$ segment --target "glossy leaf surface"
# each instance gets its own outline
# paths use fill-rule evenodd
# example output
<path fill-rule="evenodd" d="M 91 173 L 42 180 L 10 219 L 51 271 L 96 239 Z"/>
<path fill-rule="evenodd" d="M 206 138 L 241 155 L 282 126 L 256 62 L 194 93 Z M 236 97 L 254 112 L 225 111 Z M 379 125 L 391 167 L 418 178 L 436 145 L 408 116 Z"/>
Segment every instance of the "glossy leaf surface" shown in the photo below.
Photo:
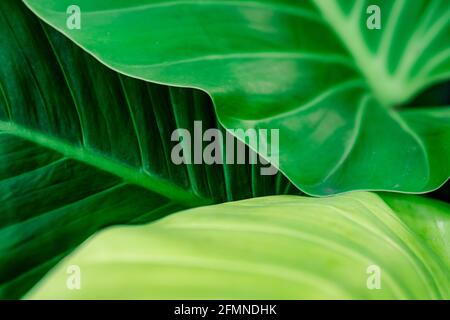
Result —
<path fill-rule="evenodd" d="M 298 188 L 312 195 L 327 195 L 353 190 L 381 190 L 411 192 L 423 192 L 436 189 L 450 177 L 450 108 L 425 105 L 413 110 L 402 110 L 401 105 L 429 86 L 450 77 L 450 8 L 446 0 L 391 1 L 287 0 L 220 1 L 202 0 L 193 1 L 127 0 L 102 1 L 96 0 L 81 0 L 76 3 L 81 9 L 81 30 L 69 30 L 66 25 L 69 0 L 25 0 L 35 13 L 110 67 L 133 77 L 173 85 L 199 88 L 211 94 L 220 121 L 227 128 L 257 128 L 280 129 L 279 167 Z M 373 13 L 373 5 L 377 5 L 381 11 L 380 29 L 368 29 L 367 24 Z M 256 150 L 255 143 L 247 142 Z M 244 141 L 246 136 L 237 134 Z"/>

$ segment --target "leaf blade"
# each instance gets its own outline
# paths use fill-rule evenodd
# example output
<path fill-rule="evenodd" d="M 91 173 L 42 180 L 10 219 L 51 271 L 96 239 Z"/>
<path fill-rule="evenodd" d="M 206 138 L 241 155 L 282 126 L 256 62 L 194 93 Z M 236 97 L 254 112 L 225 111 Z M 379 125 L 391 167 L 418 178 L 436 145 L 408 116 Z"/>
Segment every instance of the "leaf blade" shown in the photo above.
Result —
<path fill-rule="evenodd" d="M 443 163 L 450 153 L 440 139 L 433 141 L 442 152 L 423 148 L 423 137 L 410 130 L 410 118 L 397 110 L 383 111 L 384 107 L 391 108 L 410 99 L 425 87 L 448 77 L 447 53 L 448 47 L 448 8 L 443 0 L 419 1 L 407 5 L 403 2 L 375 1 L 382 9 L 383 27 L 380 31 L 365 28 L 366 2 L 359 1 L 349 5 L 342 1 L 181 1 L 166 3 L 159 1 L 116 2 L 110 12 L 99 2 L 82 0 L 79 4 L 86 12 L 84 19 L 86 30 L 68 30 L 64 27 L 66 2 L 55 3 L 26 0 L 27 5 L 38 15 L 114 70 L 141 79 L 185 87 L 198 88 L 207 92 L 213 99 L 219 119 L 226 128 L 276 128 L 281 130 L 280 169 L 301 190 L 311 195 L 321 196 L 355 190 L 382 190 L 421 193 L 436 189 L 450 177 L 449 169 L 442 170 L 429 158 L 439 158 Z M 370 94 L 373 99 L 370 115 L 377 121 L 368 121 L 356 140 L 362 152 L 352 169 L 342 163 L 352 146 L 353 125 L 358 112 L 357 105 L 364 94 Z M 316 98 L 351 81 L 362 80 L 361 92 L 342 93 L 325 104 L 314 104 Z M 358 162 L 380 153 L 392 155 L 372 158 L 376 178 L 367 174 L 367 168 Z M 384 123 L 392 128 L 390 133 L 375 139 L 372 133 L 383 130 Z M 301 112 L 310 105 L 317 111 L 314 116 Z M 327 173 L 335 171 L 340 179 L 328 179 Z M 396 17 L 406 18 L 406 23 L 397 23 Z M 424 36 L 429 47 L 420 47 Z M 445 135 L 448 128 L 442 127 L 439 134 Z M 322 130 L 311 136 L 311 128 Z M 418 27 L 412 26 L 416 20 L 423 21 Z M 400 136 L 398 142 L 392 141 L 391 136 Z M 339 133 L 336 138 L 329 133 L 334 130 Z M 108 39 L 100 43 L 93 40 L 99 38 Z M 382 176 L 396 178 L 383 181 Z M 359 176 L 355 184 L 353 176 Z M 254 150 L 258 145 L 249 145 Z"/>
<path fill-rule="evenodd" d="M 1 197 L 0 213 L 0 298 L 18 298 L 25 292 L 53 265 L 93 233 L 106 226 L 125 223 L 141 223 L 152 221 L 182 208 L 224 201 L 228 198 L 240 199 L 251 196 L 252 177 L 250 165 L 244 165 L 225 170 L 221 165 L 193 168 L 173 163 L 170 156 L 172 145 L 170 135 L 177 127 L 177 121 L 184 125 L 195 120 L 203 121 L 219 129 L 210 102 L 202 93 L 145 83 L 113 72 L 100 64 L 59 34 L 39 21 L 20 1 L 1 1 L 0 6 L 0 44 L 2 48 L 0 58 L 0 182 Z M 283 176 L 269 177 L 261 183 L 262 193 L 274 193 L 273 183 L 277 178 L 284 189 L 291 185 Z M 198 107 L 195 114 L 185 107 L 193 102 Z"/>
<path fill-rule="evenodd" d="M 30 294 L 29 298 L 89 299 L 94 298 L 119 299 L 316 299 L 441 299 L 448 296 L 448 280 L 445 275 L 448 266 L 433 255 L 430 247 L 416 236 L 376 194 L 353 193 L 334 197 L 317 199 L 294 196 L 278 196 L 252 199 L 184 211 L 149 225 L 137 227 L 118 227 L 107 230 L 89 240 L 80 250 L 65 261 Z M 66 286 L 67 275 L 66 270 L 69 265 L 78 265 L 81 270 L 81 290 L 69 290 Z M 369 290 L 366 283 L 369 276 L 365 271 L 371 264 L 381 267 L 381 290 Z M 441 212 L 448 217 L 448 208 Z M 414 201 L 409 201 L 410 206 L 414 206 Z"/>

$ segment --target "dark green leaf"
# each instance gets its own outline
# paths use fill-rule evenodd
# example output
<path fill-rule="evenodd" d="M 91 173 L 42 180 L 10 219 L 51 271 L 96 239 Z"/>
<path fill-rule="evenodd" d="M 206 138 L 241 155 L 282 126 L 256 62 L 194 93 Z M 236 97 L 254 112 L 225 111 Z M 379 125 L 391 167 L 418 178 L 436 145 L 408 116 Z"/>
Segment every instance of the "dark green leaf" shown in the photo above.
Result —
<path fill-rule="evenodd" d="M 202 120 L 205 126 L 216 127 L 218 123 L 207 95 L 197 91 L 150 84 L 118 74 L 106 68 L 51 28 L 44 26 L 19 0 L 0 1 L 0 259 L 0 298 L 12 298 L 20 296 L 59 259 L 98 229 L 111 224 L 147 222 L 182 208 L 269 194 L 282 193 L 295 189 L 282 175 L 261 177 L 259 171 L 248 165 L 224 166 L 174 165 L 170 157 L 172 143 L 170 137 L 175 128 L 190 128 L 195 120 Z"/>

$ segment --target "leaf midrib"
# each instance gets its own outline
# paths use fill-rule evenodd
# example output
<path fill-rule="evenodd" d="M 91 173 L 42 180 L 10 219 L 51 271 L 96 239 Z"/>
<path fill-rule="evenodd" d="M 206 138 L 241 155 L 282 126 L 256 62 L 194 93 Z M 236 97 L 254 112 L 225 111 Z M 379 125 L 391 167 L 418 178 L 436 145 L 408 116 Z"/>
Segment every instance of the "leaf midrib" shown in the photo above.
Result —
<path fill-rule="evenodd" d="M 422 47 L 434 38 L 427 34 L 427 38 L 417 42 L 416 38 L 419 31 L 423 32 L 423 21 L 421 21 L 408 40 L 407 46 L 403 52 L 398 69 L 392 73 L 386 67 L 393 40 L 393 35 L 398 24 L 398 15 L 403 11 L 406 1 L 396 1 L 393 8 L 393 15 L 388 20 L 380 44 L 376 52 L 371 52 L 363 38 L 360 27 L 357 27 L 361 18 L 358 14 L 362 11 L 363 2 L 355 4 L 349 16 L 345 16 L 337 4 L 333 1 L 313 0 L 318 10 L 322 13 L 323 18 L 348 50 L 361 74 L 365 79 L 370 87 L 372 92 L 381 104 L 387 107 L 393 107 L 410 99 L 418 91 L 427 85 L 445 78 L 445 74 L 437 76 L 428 80 L 423 79 L 420 73 L 414 77 L 409 73 L 414 66 L 421 54 L 420 50 L 414 54 L 404 55 L 411 50 L 418 50 L 414 47 L 418 42 Z M 444 22 L 434 25 L 433 34 L 435 35 L 442 31 L 446 19 L 443 15 L 439 20 Z M 443 58 L 439 58 L 445 61 L 445 53 Z"/>
<path fill-rule="evenodd" d="M 360 72 L 369 85 L 375 97 L 385 106 L 391 106 L 395 104 L 391 95 L 394 94 L 398 96 L 400 92 L 405 92 L 404 88 L 400 88 L 402 84 L 386 72 L 384 64 L 385 61 L 370 52 L 362 39 L 361 34 L 359 29 L 354 27 L 354 19 L 360 19 L 356 16 L 350 15 L 351 18 L 344 16 L 337 4 L 331 1 L 316 0 L 312 1 L 323 15 L 324 20 L 329 23 L 330 29 L 334 31 L 336 35 L 344 45 L 355 62 Z"/>
<path fill-rule="evenodd" d="M 159 194 L 171 200 L 190 207 L 212 204 L 212 200 L 208 199 L 170 183 L 159 177 L 153 176 L 149 174 L 142 169 L 137 169 L 115 160 L 107 157 L 98 152 L 96 152 L 85 147 L 73 145 L 61 139 L 56 138 L 11 122 L 0 121 L 0 130 L 7 133 L 63 154 L 65 157 L 73 159 L 114 175 L 121 178 L 126 182 L 132 184 L 142 187 L 148 190 Z"/>

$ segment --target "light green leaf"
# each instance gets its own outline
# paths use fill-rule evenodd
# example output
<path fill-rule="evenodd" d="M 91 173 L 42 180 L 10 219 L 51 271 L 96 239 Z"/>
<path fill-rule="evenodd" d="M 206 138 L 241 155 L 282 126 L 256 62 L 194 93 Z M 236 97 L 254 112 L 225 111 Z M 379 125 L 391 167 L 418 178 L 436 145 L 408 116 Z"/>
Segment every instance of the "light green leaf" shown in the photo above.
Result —
<path fill-rule="evenodd" d="M 449 261 L 435 254 L 431 246 L 396 216 L 413 215 L 414 211 L 395 212 L 374 193 L 351 193 L 346 195 L 317 199 L 295 196 L 277 196 L 253 199 L 194 209 L 178 213 L 146 226 L 116 227 L 103 231 L 89 240 L 77 251 L 56 267 L 28 297 L 34 299 L 313 299 L 448 299 L 450 285 L 448 277 Z M 423 202 L 418 198 L 409 198 L 410 207 L 414 208 L 416 199 L 429 209 L 428 214 L 445 227 L 444 232 L 434 234 L 443 241 L 449 241 L 450 206 L 433 202 Z M 80 290 L 69 290 L 66 283 L 75 274 L 66 272 L 69 266 L 79 266 Z M 369 271 L 379 266 L 381 289 L 373 289 Z M 426 226 L 431 220 L 418 217 L 416 222 Z"/>
<path fill-rule="evenodd" d="M 450 8 L 447 0 L 401 0 L 349 1 L 327 0 L 304 1 L 292 0 L 210 1 L 117 0 L 113 1 L 79 0 L 82 23 L 81 30 L 70 30 L 66 27 L 68 0 L 25 0 L 26 4 L 39 16 L 114 70 L 142 79 L 174 85 L 201 88 L 212 97 L 220 121 L 227 128 L 255 128 L 280 129 L 280 168 L 297 187 L 311 195 L 323 195 L 363 189 L 411 192 L 424 192 L 436 189 L 450 177 L 450 107 L 432 108 L 428 105 L 414 110 L 402 109 L 401 105 L 429 86 L 450 78 Z M 369 30 L 366 25 L 368 5 L 378 5 L 381 10 L 381 30 Z M 258 149 L 254 143 L 249 142 L 251 148 Z M 245 140 L 245 136 L 237 134 L 239 139 Z"/>
<path fill-rule="evenodd" d="M 217 121 L 208 97 L 200 92 L 145 83 L 116 73 L 106 68 L 51 28 L 43 25 L 21 2 L 14 0 L 1 0 L 0 5 L 0 242 L 0 298 L 18 298 L 25 292 L 60 259 L 97 230 L 112 224 L 148 222 L 183 208 L 248 197 L 289 192 L 296 189 L 281 175 L 260 177 L 258 167 L 246 165 L 227 166 L 175 165 L 171 160 L 171 134 L 178 127 L 191 129 L 194 120 L 200 120 L 210 127 L 217 127 Z"/>

